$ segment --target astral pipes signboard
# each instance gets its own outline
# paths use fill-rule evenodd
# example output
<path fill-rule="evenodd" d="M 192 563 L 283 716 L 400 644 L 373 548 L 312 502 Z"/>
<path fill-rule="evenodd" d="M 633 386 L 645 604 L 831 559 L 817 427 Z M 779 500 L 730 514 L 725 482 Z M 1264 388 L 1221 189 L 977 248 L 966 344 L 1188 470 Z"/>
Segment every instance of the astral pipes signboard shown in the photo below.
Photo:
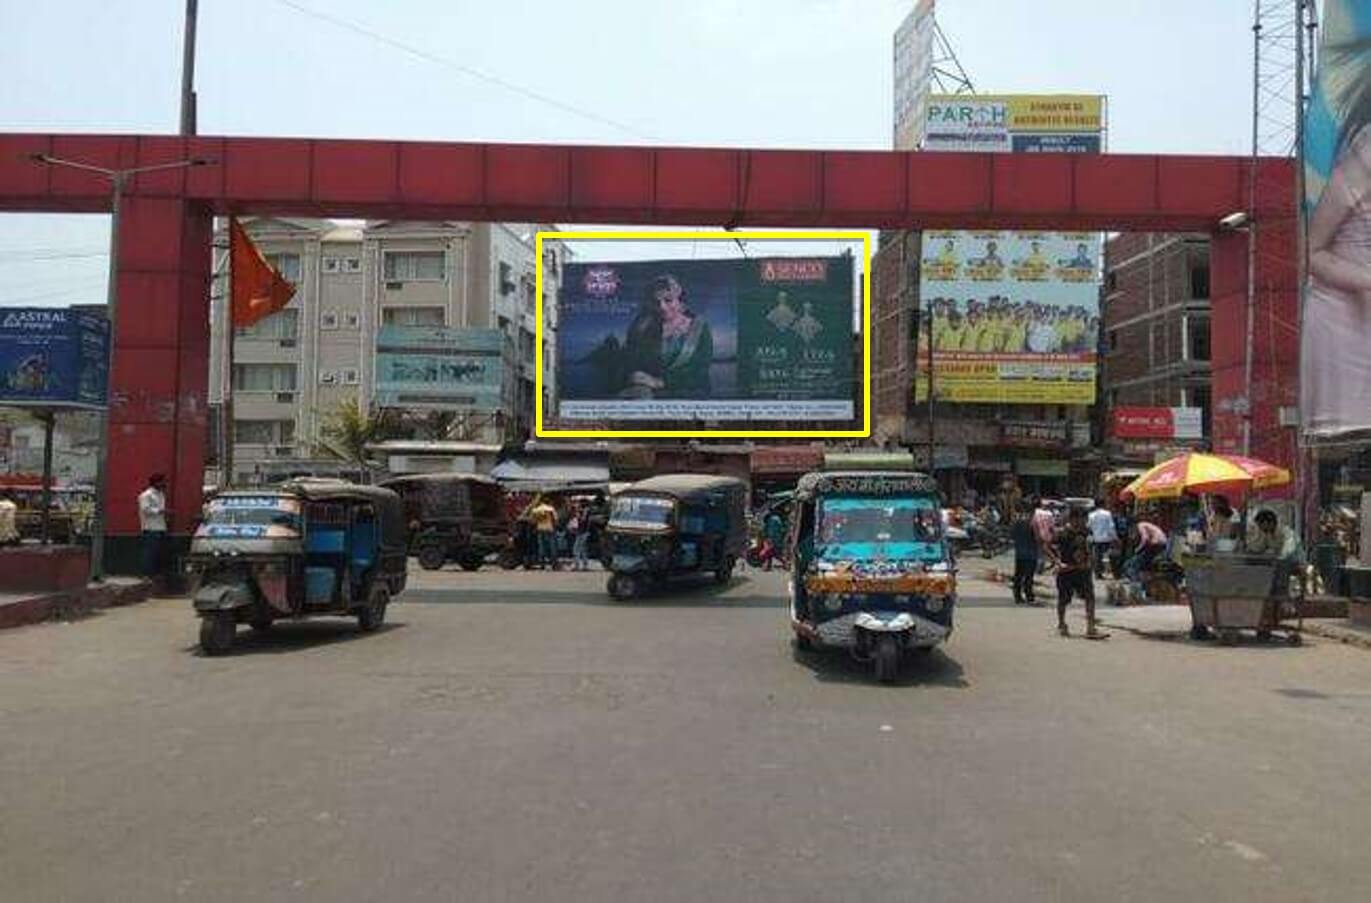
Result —
<path fill-rule="evenodd" d="M 1197 408 L 1167 407 L 1126 407 L 1115 407 L 1113 414 L 1113 436 L 1118 439 L 1203 439 L 1202 409 Z"/>
<path fill-rule="evenodd" d="M 109 352 L 109 322 L 102 316 L 68 309 L 15 307 L 0 309 L 0 405 L 46 408 L 102 408 L 106 405 Z"/>

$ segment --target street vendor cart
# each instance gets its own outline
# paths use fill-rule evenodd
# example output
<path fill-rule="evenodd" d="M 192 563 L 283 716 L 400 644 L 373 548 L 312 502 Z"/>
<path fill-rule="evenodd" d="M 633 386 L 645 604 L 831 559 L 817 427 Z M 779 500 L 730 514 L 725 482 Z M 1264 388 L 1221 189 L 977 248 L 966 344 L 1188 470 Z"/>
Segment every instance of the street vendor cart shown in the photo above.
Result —
<path fill-rule="evenodd" d="M 1290 597 L 1287 586 L 1278 585 L 1280 578 L 1288 582 L 1288 577 L 1271 558 L 1231 553 L 1215 553 L 1202 556 L 1184 556 L 1186 587 L 1196 637 L 1201 637 L 1212 631 L 1223 644 L 1234 644 L 1243 631 L 1250 631 L 1263 641 L 1280 634 L 1290 645 L 1300 645 L 1303 620 L 1302 594 Z"/>

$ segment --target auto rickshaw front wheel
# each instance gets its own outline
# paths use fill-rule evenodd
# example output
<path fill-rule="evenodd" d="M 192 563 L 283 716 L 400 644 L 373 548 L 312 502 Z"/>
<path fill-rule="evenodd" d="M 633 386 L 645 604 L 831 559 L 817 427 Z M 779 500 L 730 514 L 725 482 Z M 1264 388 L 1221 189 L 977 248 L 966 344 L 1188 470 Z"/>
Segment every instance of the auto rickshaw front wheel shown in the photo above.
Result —
<path fill-rule="evenodd" d="M 231 650 L 236 632 L 236 620 L 233 611 L 215 612 L 201 617 L 199 640 L 202 651 L 207 655 L 214 656 L 225 654 Z"/>
<path fill-rule="evenodd" d="M 727 555 L 720 560 L 718 568 L 714 571 L 714 582 L 719 585 L 727 584 L 731 578 L 736 562 L 735 556 Z"/>
<path fill-rule="evenodd" d="M 357 611 L 358 627 L 364 632 L 372 632 L 380 628 L 383 623 L 390 596 L 386 587 L 378 582 L 372 586 L 365 606 Z"/>
<path fill-rule="evenodd" d="M 899 647 L 895 636 L 891 634 L 883 634 L 877 637 L 873 652 L 876 679 L 882 683 L 892 683 L 897 676 L 899 661 Z"/>
<path fill-rule="evenodd" d="M 638 596 L 641 586 L 639 578 L 630 574 L 614 574 L 608 579 L 607 588 L 610 595 L 617 600 L 626 600 Z"/>
<path fill-rule="evenodd" d="M 426 570 L 436 570 L 441 569 L 446 560 L 445 550 L 439 544 L 431 544 L 420 547 L 417 557 L 420 566 Z"/>
<path fill-rule="evenodd" d="M 459 565 L 462 570 L 470 572 L 478 571 L 482 566 L 484 562 L 484 557 L 476 553 L 470 553 L 463 556 L 459 561 Z"/>

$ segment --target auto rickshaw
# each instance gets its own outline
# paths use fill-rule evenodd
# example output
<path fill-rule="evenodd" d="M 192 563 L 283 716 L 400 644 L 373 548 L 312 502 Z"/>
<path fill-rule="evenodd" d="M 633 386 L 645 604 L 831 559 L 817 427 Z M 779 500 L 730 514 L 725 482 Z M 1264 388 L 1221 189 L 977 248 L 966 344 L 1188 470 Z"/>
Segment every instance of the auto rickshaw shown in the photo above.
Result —
<path fill-rule="evenodd" d="M 379 486 L 395 491 L 402 499 L 410 540 L 410 553 L 416 556 L 421 567 L 427 570 L 438 570 L 449 560 L 456 561 L 464 571 L 477 571 L 489 555 L 500 551 L 506 546 L 509 529 L 501 485 L 489 477 L 463 473 L 441 473 L 398 477 L 384 482 Z"/>
<path fill-rule="evenodd" d="M 649 582 L 659 583 L 674 575 L 711 571 L 717 584 L 726 584 L 739 557 L 745 552 L 747 537 L 746 510 L 748 489 L 743 481 L 730 477 L 685 474 L 656 476 L 633 484 L 612 497 L 607 529 L 611 575 L 606 586 L 610 595 L 619 600 L 638 596 Z"/>
<path fill-rule="evenodd" d="M 361 631 L 372 632 L 382 625 L 390 598 L 403 591 L 406 581 L 406 525 L 399 496 L 391 490 L 331 480 L 297 480 L 270 489 L 227 491 L 212 498 L 204 505 L 204 517 L 193 538 L 188 565 L 198 578 L 193 607 L 201 619 L 200 646 L 207 655 L 219 655 L 231 650 L 238 623 L 246 622 L 255 630 L 268 630 L 274 621 L 328 615 L 356 616 Z"/>
<path fill-rule="evenodd" d="M 951 635 L 956 597 L 955 569 L 942 527 L 938 486 L 928 475 L 910 472 L 823 472 L 807 474 L 798 483 L 788 540 L 793 565 L 789 584 L 790 616 L 797 647 L 803 650 L 824 646 L 846 648 L 859 660 L 872 662 L 878 681 L 894 681 L 903 652 L 930 650 Z"/>

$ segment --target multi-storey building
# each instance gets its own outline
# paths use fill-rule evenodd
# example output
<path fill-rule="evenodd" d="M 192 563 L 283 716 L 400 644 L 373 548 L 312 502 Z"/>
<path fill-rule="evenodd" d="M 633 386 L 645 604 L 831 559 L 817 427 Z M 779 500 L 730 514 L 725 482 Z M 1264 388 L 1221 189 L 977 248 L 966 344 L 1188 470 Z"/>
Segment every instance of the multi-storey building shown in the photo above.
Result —
<path fill-rule="evenodd" d="M 321 428 L 340 404 L 356 402 L 368 410 L 376 403 L 376 348 L 381 329 L 386 326 L 439 327 L 502 331 L 506 340 L 501 410 L 474 414 L 457 403 L 446 408 L 455 415 L 449 438 L 498 444 L 526 438 L 532 431 L 535 347 L 533 226 L 455 222 L 370 222 L 363 225 L 321 220 L 263 218 L 246 221 L 245 226 L 268 260 L 298 288 L 288 307 L 246 329 L 235 329 L 231 373 L 227 342 L 228 267 L 218 260 L 212 305 L 211 404 L 221 405 L 224 385 L 232 385 L 233 480 L 249 481 L 285 472 L 329 468 L 320 451 Z M 554 298 L 562 249 L 549 245 L 553 264 L 545 274 L 545 294 Z M 441 402 L 424 404 L 424 410 L 445 410 Z"/>
<path fill-rule="evenodd" d="M 1149 461 L 1156 451 L 1147 443 L 1117 441 L 1109 435 L 1114 409 L 1121 407 L 1168 407 L 1197 408 L 1201 411 L 1204 438 L 1211 437 L 1211 354 L 1209 260 L 1209 239 L 1202 235 L 1143 233 L 1123 233 L 1106 242 L 1102 328 L 1101 411 L 1110 457 L 1123 460 Z"/>

